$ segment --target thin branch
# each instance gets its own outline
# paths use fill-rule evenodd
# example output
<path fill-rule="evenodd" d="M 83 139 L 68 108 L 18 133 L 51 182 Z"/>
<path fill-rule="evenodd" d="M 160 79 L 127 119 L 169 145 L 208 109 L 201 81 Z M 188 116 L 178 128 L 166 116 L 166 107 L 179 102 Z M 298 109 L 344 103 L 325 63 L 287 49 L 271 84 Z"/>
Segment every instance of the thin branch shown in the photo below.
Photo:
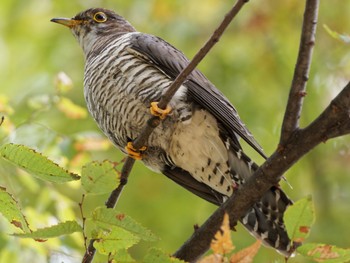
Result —
<path fill-rule="evenodd" d="M 130 158 L 128 158 L 124 163 L 122 169 L 120 178 L 120 182 L 117 188 L 112 191 L 110 195 L 105 204 L 106 208 L 114 208 L 119 198 L 124 187 L 127 183 L 127 180 L 129 173 L 128 171 L 131 170 L 132 167 L 135 161 L 134 159 Z M 82 262 L 83 263 L 93 262 L 92 261 L 96 252 L 94 245 L 95 240 L 94 239 L 90 239 L 89 244 L 83 257 Z"/>
<path fill-rule="evenodd" d="M 319 0 L 307 0 L 304 14 L 302 30 L 297 61 L 295 68 L 287 105 L 282 126 L 280 145 L 284 145 L 285 142 L 293 132 L 299 128 L 299 119 L 301 114 L 303 99 L 306 94 L 306 84 L 308 80 L 313 48 L 315 43 L 315 38 L 318 14 L 318 10 Z"/>
<path fill-rule="evenodd" d="M 278 150 L 237 190 L 234 193 L 223 205 L 219 207 L 205 223 L 199 228 L 195 232 L 173 256 L 188 262 L 194 262 L 200 258 L 209 248 L 212 238 L 220 227 L 224 213 L 225 212 L 229 213 L 231 227 L 235 226 L 238 220 L 243 217 L 248 209 L 258 201 L 272 186 L 277 184 L 280 180 L 281 175 L 287 171 L 292 165 L 313 148 L 327 139 L 347 134 L 350 134 L 350 82 L 343 90 L 329 105 L 320 116 L 305 129 L 294 132 L 288 139 L 283 150 Z"/>
<path fill-rule="evenodd" d="M 248 0 L 237 0 L 237 1 L 231 10 L 227 13 L 217 29 L 214 32 L 209 39 L 197 53 L 187 66 L 183 69 L 170 86 L 159 102 L 158 107 L 162 109 L 165 109 L 167 105 L 171 100 L 173 96 L 186 79 L 202 60 L 216 43 L 218 42 L 224 31 Z M 110 208 L 114 208 L 128 179 L 130 173 L 135 162 L 136 161 L 128 156 L 122 168 L 120 185 L 113 191 L 106 202 L 106 207 Z M 147 124 L 133 143 L 134 149 L 139 149 L 146 144 L 148 138 L 153 131 L 161 122 L 160 118 L 153 116 L 147 122 Z M 83 258 L 83 263 L 87 263 L 92 262 L 96 250 L 93 245 L 94 241 L 92 238 Z"/>

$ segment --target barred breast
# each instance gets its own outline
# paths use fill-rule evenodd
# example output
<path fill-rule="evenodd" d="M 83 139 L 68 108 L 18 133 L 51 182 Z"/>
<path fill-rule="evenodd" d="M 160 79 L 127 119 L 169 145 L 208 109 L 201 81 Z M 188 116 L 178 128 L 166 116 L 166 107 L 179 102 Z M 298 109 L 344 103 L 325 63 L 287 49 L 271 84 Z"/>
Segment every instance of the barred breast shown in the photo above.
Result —
<path fill-rule="evenodd" d="M 151 115 L 149 109 L 151 101 L 159 101 L 160 97 L 167 89 L 172 81 L 156 68 L 138 57 L 128 50 L 129 42 L 131 36 L 137 33 L 129 33 L 111 41 L 96 55 L 88 56 L 85 67 L 84 84 L 84 94 L 88 109 L 100 128 L 113 143 L 124 152 L 124 148 L 128 141 L 135 140 Z M 151 152 L 163 152 L 168 149 L 173 130 L 172 127 L 182 114 L 191 114 L 191 105 L 186 103 L 186 87 L 182 86 L 173 98 L 170 104 L 173 108 L 172 112 L 162 124 L 156 128 L 149 138 L 147 146 Z M 151 169 L 159 171 L 163 166 L 159 164 L 159 160 L 147 160 L 147 158 L 143 160 Z M 154 159 L 159 158 L 160 153 L 156 156 L 147 155 Z"/>

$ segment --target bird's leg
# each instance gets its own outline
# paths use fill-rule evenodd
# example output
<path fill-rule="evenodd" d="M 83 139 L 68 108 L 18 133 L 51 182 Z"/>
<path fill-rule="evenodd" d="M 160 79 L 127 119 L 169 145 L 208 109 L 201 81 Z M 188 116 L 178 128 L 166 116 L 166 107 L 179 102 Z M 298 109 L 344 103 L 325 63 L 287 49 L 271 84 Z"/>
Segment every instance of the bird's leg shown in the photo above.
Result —
<path fill-rule="evenodd" d="M 151 114 L 160 118 L 161 119 L 165 119 L 168 114 L 170 113 L 171 109 L 171 108 L 168 104 L 167 106 L 164 110 L 158 107 L 158 102 L 151 102 L 151 105 L 150 110 Z"/>
<path fill-rule="evenodd" d="M 148 148 L 146 146 L 142 146 L 139 150 L 135 149 L 135 148 L 132 143 L 133 142 L 128 142 L 126 146 L 125 147 L 126 153 L 127 151 L 128 156 L 136 160 L 141 160 L 142 158 L 142 156 L 143 152 Z"/>

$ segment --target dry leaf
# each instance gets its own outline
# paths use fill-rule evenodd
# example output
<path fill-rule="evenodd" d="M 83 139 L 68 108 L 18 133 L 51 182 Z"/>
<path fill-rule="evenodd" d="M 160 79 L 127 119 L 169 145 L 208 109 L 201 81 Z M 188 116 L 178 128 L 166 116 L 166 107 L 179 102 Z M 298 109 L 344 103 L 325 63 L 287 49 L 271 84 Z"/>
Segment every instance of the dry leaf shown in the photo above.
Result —
<path fill-rule="evenodd" d="M 223 255 L 231 252 L 234 248 L 234 247 L 231 240 L 231 232 L 229 222 L 229 217 L 227 213 L 225 213 L 223 220 L 223 222 L 219 231 L 215 234 L 214 238 L 211 243 L 211 249 L 213 250 L 214 254 L 218 254 Z"/>
<path fill-rule="evenodd" d="M 317 247 L 314 249 L 309 251 L 308 254 L 309 256 L 313 256 L 316 254 L 320 254 L 319 258 L 323 259 L 322 260 L 326 259 L 330 259 L 337 258 L 340 256 L 338 252 L 334 251 L 333 250 L 333 246 L 329 245 L 324 245 L 322 246 Z"/>
<path fill-rule="evenodd" d="M 210 255 L 205 257 L 198 262 L 199 263 L 220 263 L 224 262 L 224 257 L 222 255 L 218 254 L 212 254 Z"/>
<path fill-rule="evenodd" d="M 254 244 L 244 249 L 243 249 L 236 253 L 232 255 L 230 259 L 230 263 L 252 263 L 254 258 L 258 251 L 261 245 L 261 241 L 259 240 L 257 240 Z"/>

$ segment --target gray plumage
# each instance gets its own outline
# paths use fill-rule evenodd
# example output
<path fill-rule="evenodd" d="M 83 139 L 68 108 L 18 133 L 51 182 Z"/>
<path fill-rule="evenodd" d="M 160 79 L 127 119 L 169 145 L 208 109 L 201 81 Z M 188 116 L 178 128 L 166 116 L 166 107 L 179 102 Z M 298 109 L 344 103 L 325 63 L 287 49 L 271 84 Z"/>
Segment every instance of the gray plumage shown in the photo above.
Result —
<path fill-rule="evenodd" d="M 52 20 L 70 27 L 84 51 L 86 59 L 84 82 L 84 93 L 89 111 L 101 129 L 114 144 L 124 152 L 127 142 L 135 140 L 150 117 L 149 107 L 151 102 L 159 101 L 161 96 L 168 88 L 173 80 L 188 63 L 188 59 L 178 50 L 165 41 L 157 37 L 137 32 L 125 19 L 111 11 L 104 9 L 89 9 L 70 19 L 54 19 Z M 148 140 L 142 161 L 151 169 L 164 174 L 175 182 L 208 201 L 218 205 L 222 204 L 258 167 L 243 151 L 239 143 L 240 137 L 265 158 L 264 152 L 240 119 L 236 110 L 224 95 L 199 71 L 195 70 L 177 92 L 170 103 L 172 111 L 153 132 Z M 288 257 L 292 251 L 293 247 L 284 227 L 283 214 L 287 207 L 292 203 L 279 187 L 273 187 L 262 198 L 260 202 L 256 203 L 241 220 L 242 224 L 255 236 L 263 241 L 264 245 L 271 246 Z"/>

